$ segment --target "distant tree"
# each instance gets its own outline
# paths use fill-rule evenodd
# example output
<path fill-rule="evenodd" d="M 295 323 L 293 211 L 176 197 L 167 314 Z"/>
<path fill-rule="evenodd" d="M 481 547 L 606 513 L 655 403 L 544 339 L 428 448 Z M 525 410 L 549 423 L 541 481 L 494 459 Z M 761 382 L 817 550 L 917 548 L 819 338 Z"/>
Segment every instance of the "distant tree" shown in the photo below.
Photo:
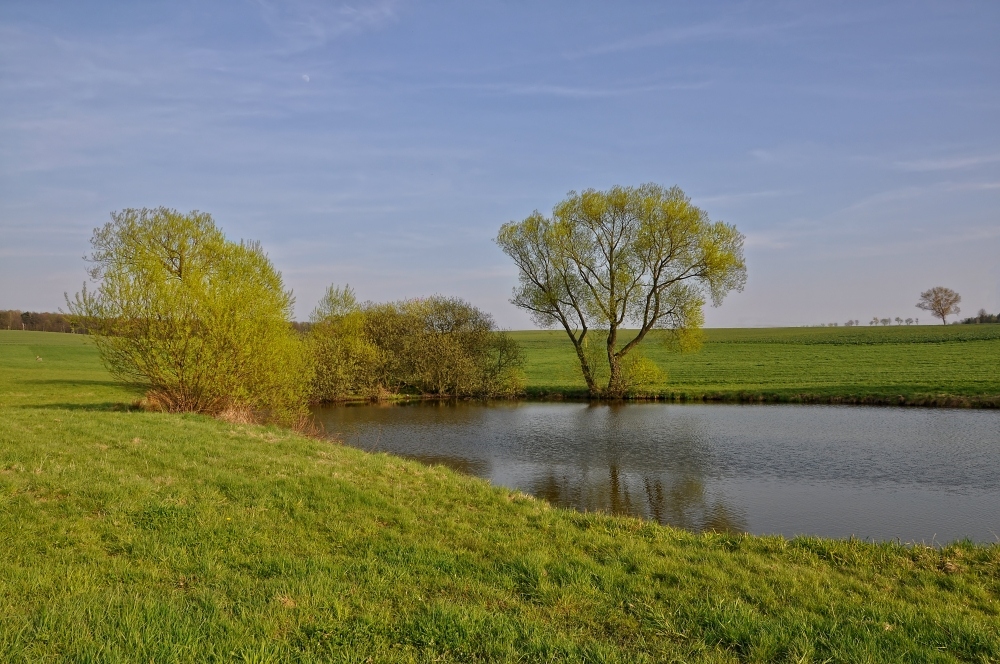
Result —
<path fill-rule="evenodd" d="M 903 320 L 902 318 L 897 316 L 897 317 L 893 318 L 897 325 L 902 325 L 904 321 Z"/>
<path fill-rule="evenodd" d="M 914 323 L 914 319 L 912 318 L 908 318 L 905 320 L 905 324 L 908 326 L 913 324 Z"/>
<path fill-rule="evenodd" d="M 972 324 L 995 323 L 1000 322 L 1000 314 L 990 314 L 983 308 L 981 308 L 975 317 L 967 318 L 961 321 L 964 324 Z"/>
<path fill-rule="evenodd" d="M 743 253 L 743 236 L 731 225 L 712 220 L 677 187 L 667 188 L 651 183 L 635 187 L 614 187 L 606 191 L 586 190 L 579 194 L 573 192 L 554 208 L 551 219 L 536 212 L 522 221 L 504 224 L 495 241 L 517 265 L 520 283 L 511 302 L 530 312 L 541 327 L 562 326 L 571 341 L 590 394 L 617 397 L 629 391 L 626 357 L 649 335 L 662 330 L 683 348 L 696 346 L 703 319 L 702 309 L 707 299 L 718 305 L 729 291 L 742 290 L 747 276 Z M 588 334 L 593 327 L 604 347 L 599 359 L 591 352 Z M 595 360 L 608 367 L 608 382 L 603 388 L 597 383 Z M 636 327 L 634 333 L 622 335 L 627 324 Z"/>
<path fill-rule="evenodd" d="M 228 411 L 249 417 L 293 421 L 303 414 L 311 369 L 298 336 L 289 323 L 294 300 L 277 272 L 258 244 L 228 242 L 208 214 L 193 212 L 185 215 L 163 207 L 155 209 L 128 209 L 111 214 L 111 221 L 93 232 L 89 275 L 98 289 L 84 289 L 67 303 L 78 324 L 89 327 L 106 366 L 115 377 L 146 388 L 149 405 L 167 410 L 218 413 Z"/>
<path fill-rule="evenodd" d="M 878 317 L 876 315 L 869 323 L 870 326 L 874 326 L 878 325 L 880 321 Z"/>
<path fill-rule="evenodd" d="M 890 318 L 883 318 L 879 320 L 879 323 L 883 326 L 887 326 L 890 324 L 891 320 Z"/>
<path fill-rule="evenodd" d="M 945 325 L 947 315 L 956 315 L 960 313 L 960 309 L 958 305 L 961 301 L 961 296 L 951 289 L 939 286 L 930 289 L 921 293 L 919 302 L 916 305 L 918 308 L 929 311 L 936 317 L 940 318 Z"/>

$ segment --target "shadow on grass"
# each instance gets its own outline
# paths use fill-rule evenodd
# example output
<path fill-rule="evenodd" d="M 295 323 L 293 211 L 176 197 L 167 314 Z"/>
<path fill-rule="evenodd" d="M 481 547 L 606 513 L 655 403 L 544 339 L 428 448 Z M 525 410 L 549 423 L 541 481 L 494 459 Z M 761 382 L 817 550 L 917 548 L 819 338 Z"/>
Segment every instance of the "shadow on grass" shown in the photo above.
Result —
<path fill-rule="evenodd" d="M 142 412 L 141 408 L 132 405 L 128 403 L 118 402 L 96 402 L 87 404 L 75 403 L 55 403 L 22 405 L 17 408 L 28 410 L 58 410 L 81 411 L 108 412 Z"/>
<path fill-rule="evenodd" d="M 122 384 L 113 380 L 75 379 L 26 379 L 21 382 L 37 385 L 81 386 L 96 386 L 121 387 Z"/>

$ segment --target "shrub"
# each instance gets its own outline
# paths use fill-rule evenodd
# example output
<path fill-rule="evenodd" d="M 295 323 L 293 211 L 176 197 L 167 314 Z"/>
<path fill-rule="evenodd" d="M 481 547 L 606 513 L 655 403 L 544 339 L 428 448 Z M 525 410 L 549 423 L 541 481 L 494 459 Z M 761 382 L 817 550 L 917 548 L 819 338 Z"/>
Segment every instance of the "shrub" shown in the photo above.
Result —
<path fill-rule="evenodd" d="M 97 285 L 97 291 L 82 290 L 68 306 L 76 324 L 90 328 L 108 371 L 125 382 L 145 386 L 149 403 L 170 411 L 251 413 L 255 418 L 282 421 L 297 420 L 304 412 L 311 365 L 298 336 L 289 325 L 294 300 L 258 243 L 227 241 L 208 214 L 193 212 L 185 215 L 163 207 L 155 209 L 128 209 L 112 214 L 112 220 L 93 232 L 90 277 Z"/>
<path fill-rule="evenodd" d="M 378 384 L 388 391 L 398 393 L 415 393 L 453 397 L 488 397 L 513 396 L 523 388 L 522 355 L 520 348 L 505 332 L 499 331 L 490 315 L 457 298 L 435 297 L 382 304 L 369 304 L 364 307 L 365 334 L 378 350 Z"/>
<path fill-rule="evenodd" d="M 378 348 L 366 335 L 365 314 L 357 303 L 354 292 L 349 286 L 342 289 L 331 285 L 309 319 L 311 323 L 307 339 L 310 353 L 314 361 L 315 371 L 311 388 L 311 398 L 315 403 L 339 400 L 352 396 L 375 397 L 379 392 L 378 374 L 381 355 Z"/>

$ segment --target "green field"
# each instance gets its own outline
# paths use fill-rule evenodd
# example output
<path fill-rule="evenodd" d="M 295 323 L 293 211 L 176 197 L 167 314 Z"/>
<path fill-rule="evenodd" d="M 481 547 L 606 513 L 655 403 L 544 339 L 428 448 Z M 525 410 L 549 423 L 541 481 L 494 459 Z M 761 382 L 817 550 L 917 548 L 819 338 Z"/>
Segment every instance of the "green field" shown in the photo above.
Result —
<path fill-rule="evenodd" d="M 646 341 L 640 348 L 667 373 L 667 381 L 649 388 L 650 393 L 671 399 L 872 403 L 904 403 L 920 405 L 1000 405 L 1000 325 L 959 325 L 949 326 L 734 329 L 707 329 L 703 346 L 698 352 L 683 354 L 669 350 L 661 343 Z M 574 351 L 564 331 L 517 331 L 512 334 L 526 350 L 528 390 L 531 396 L 584 396 L 585 388 Z"/>
<path fill-rule="evenodd" d="M 628 518 L 574 513 L 445 469 L 361 451 L 270 427 L 231 424 L 202 416 L 147 413 L 127 407 L 137 395 L 110 382 L 86 336 L 0 331 L 0 659 L 5 662 L 308 662 L 321 661 L 522 662 L 748 662 L 987 662 L 1000 660 L 1000 546 L 951 545 L 940 549 L 847 541 L 688 533 Z"/>

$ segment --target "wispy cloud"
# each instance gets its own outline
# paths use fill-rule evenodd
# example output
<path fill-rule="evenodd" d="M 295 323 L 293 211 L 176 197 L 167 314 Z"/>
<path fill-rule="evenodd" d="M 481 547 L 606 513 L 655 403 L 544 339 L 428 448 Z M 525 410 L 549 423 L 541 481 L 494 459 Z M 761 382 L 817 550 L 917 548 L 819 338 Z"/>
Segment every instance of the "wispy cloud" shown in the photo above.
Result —
<path fill-rule="evenodd" d="M 795 192 L 788 190 L 762 190 L 764 191 L 744 192 L 738 192 L 719 194 L 708 196 L 700 196 L 695 198 L 695 202 L 699 204 L 708 204 L 715 203 L 722 204 L 737 203 L 755 199 L 780 197 L 792 195 Z"/>
<path fill-rule="evenodd" d="M 967 155 L 939 158 L 927 158 L 914 160 L 893 162 L 895 167 L 902 170 L 919 172 L 963 169 L 993 163 L 1000 162 L 1000 154 L 991 154 L 989 155 Z"/>
<path fill-rule="evenodd" d="M 523 84 L 507 83 L 440 86 L 438 88 L 474 90 L 497 94 L 515 96 L 542 96 L 576 98 L 612 98 L 672 90 L 693 90 L 704 89 L 711 86 L 712 81 L 703 81 L 676 83 L 661 83 L 613 87 L 584 86 L 545 84 Z"/>
<path fill-rule="evenodd" d="M 695 42 L 758 38 L 795 28 L 801 25 L 799 19 L 779 22 L 760 24 L 752 24 L 716 21 L 684 26 L 664 28 L 638 35 L 596 45 L 592 47 L 564 54 L 564 57 L 571 59 L 656 47 L 672 43 Z"/>
<path fill-rule="evenodd" d="M 354 2 L 328 2 L 320 0 L 257 0 L 262 18 L 275 35 L 279 37 L 291 51 L 300 51 L 322 46 L 340 36 L 376 27 L 396 19 L 398 2 L 394 0 L 361 0 Z"/>

